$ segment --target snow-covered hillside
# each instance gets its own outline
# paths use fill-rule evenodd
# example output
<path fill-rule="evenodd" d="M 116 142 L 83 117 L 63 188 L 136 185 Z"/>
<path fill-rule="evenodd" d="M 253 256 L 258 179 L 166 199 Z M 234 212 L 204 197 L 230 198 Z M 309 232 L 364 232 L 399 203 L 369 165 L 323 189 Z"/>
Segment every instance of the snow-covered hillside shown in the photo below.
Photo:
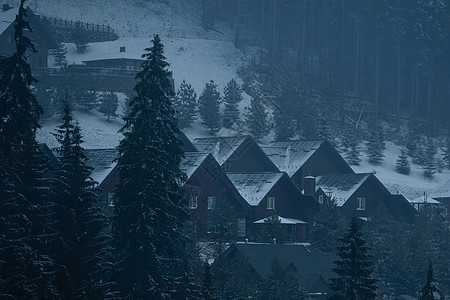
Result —
<path fill-rule="evenodd" d="M 148 47 L 153 34 L 159 34 L 165 47 L 165 53 L 177 87 L 184 77 L 192 85 L 199 95 L 207 81 L 213 79 L 221 92 L 230 78 L 237 78 L 236 70 L 252 57 L 248 57 L 240 50 L 233 47 L 231 30 L 226 23 L 216 23 L 216 30 L 205 31 L 201 26 L 200 0 L 131 1 L 117 0 L 106 1 L 94 0 L 30 0 L 29 5 L 39 14 L 73 20 L 108 24 L 114 28 L 120 37 L 117 41 L 105 43 L 91 43 L 84 54 L 77 54 L 73 45 L 68 44 L 68 64 L 101 57 L 118 51 L 119 47 L 126 46 L 127 56 L 138 57 L 142 54 L 144 48 Z M 433 179 L 425 179 L 422 175 L 422 171 L 418 166 L 412 165 L 411 175 L 402 175 L 395 172 L 395 163 L 400 151 L 394 144 L 388 142 L 384 163 L 376 166 L 369 164 L 363 154 L 361 165 L 353 168 L 358 172 L 375 172 L 377 177 L 394 193 L 398 191 L 410 198 L 415 198 L 426 192 L 432 191 L 450 178 L 449 172 L 436 173 Z M 117 132 L 123 123 L 119 118 L 109 121 L 96 111 L 88 112 L 74 112 L 82 127 L 86 148 L 107 148 L 116 146 L 121 137 Z M 54 118 L 46 122 L 37 137 L 51 146 L 57 145 L 51 133 L 59 122 Z M 188 137 L 192 138 L 208 134 L 207 130 L 198 123 L 185 131 Z M 223 129 L 219 134 L 229 135 L 234 133 Z M 241 109 L 248 103 L 248 95 L 245 99 Z M 123 94 L 121 98 L 123 105 Z"/>

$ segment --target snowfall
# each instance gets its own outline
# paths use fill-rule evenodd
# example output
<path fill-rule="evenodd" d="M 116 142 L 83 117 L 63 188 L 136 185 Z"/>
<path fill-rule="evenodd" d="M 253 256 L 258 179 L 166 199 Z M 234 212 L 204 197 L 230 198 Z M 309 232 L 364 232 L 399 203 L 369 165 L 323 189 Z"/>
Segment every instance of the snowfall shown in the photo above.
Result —
<path fill-rule="evenodd" d="M 213 30 L 207 31 L 201 27 L 200 9 L 196 10 L 191 7 L 191 1 L 200 6 L 201 0 L 171 0 L 150 2 L 141 0 L 130 1 L 112 0 L 106 2 L 98 0 L 31 0 L 27 3 L 38 14 L 71 20 L 110 25 L 119 36 L 119 40 L 102 43 L 91 43 L 84 54 L 77 54 L 74 44 L 65 44 L 68 50 L 67 59 L 69 64 L 80 64 L 85 60 L 122 55 L 132 58 L 139 58 L 155 34 L 159 34 L 165 47 L 165 53 L 177 87 L 183 79 L 192 85 L 199 96 L 206 82 L 214 79 L 219 91 L 223 91 L 224 86 L 233 78 L 240 82 L 236 71 L 248 61 L 252 59 L 252 49 L 236 49 L 232 42 L 232 34 L 229 24 L 218 21 Z M 432 179 L 424 179 L 422 167 L 411 164 L 411 175 L 400 175 L 395 170 L 395 164 L 401 150 L 392 143 L 388 142 L 384 153 L 385 159 L 381 165 L 371 165 L 363 153 L 360 166 L 353 166 L 355 172 L 362 173 L 373 172 L 388 188 L 391 192 L 404 194 L 408 199 L 414 199 L 432 192 L 450 179 L 450 172 L 446 170 L 435 174 Z M 122 136 L 118 132 L 123 123 L 120 117 L 109 121 L 99 112 L 93 110 L 89 112 L 75 111 L 74 114 L 83 130 L 85 148 L 111 148 L 117 146 Z M 46 122 L 38 133 L 38 139 L 53 148 L 57 145 L 52 133 L 60 121 L 56 118 L 52 118 Z M 198 122 L 183 132 L 191 139 L 208 135 L 208 130 Z M 241 104 L 241 111 L 249 104 L 249 97 L 244 94 L 244 100 Z M 118 113 L 123 112 L 124 95 L 119 95 L 121 103 Z M 223 129 L 218 135 L 234 135 L 232 131 Z M 273 137 L 273 133 L 261 142 L 268 143 Z M 119 53 L 119 47 L 126 47 L 126 53 Z"/>

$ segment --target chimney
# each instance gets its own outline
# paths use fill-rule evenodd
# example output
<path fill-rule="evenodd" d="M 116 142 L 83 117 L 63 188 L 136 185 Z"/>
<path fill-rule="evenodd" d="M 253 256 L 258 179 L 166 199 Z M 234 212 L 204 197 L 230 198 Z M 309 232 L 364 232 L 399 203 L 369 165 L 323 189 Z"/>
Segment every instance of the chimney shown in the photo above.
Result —
<path fill-rule="evenodd" d="M 8 6 L 10 5 L 8 4 L 3 4 L 2 9 L 3 12 L 7 11 L 13 7 Z"/>
<path fill-rule="evenodd" d="M 245 238 L 245 244 L 248 244 L 248 240 L 249 242 L 248 238 Z"/>
<path fill-rule="evenodd" d="M 306 176 L 304 179 L 303 186 L 304 184 L 304 194 L 307 195 L 314 195 L 315 193 L 315 188 L 316 182 L 315 177 L 311 176 Z"/>
<path fill-rule="evenodd" d="M 291 148 L 289 145 L 286 150 L 285 166 L 285 171 L 287 171 L 289 164 L 290 158 Z"/>
<path fill-rule="evenodd" d="M 125 48 L 126 50 L 125 46 L 121 47 L 120 48 L 120 53 L 125 52 Z"/>
<path fill-rule="evenodd" d="M 276 244 L 276 238 L 273 238 L 273 244 Z"/>

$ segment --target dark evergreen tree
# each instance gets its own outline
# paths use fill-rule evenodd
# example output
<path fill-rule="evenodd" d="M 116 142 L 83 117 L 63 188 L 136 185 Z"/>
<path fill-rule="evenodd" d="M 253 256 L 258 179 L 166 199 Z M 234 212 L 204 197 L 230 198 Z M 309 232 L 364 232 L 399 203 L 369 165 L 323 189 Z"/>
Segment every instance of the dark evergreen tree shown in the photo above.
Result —
<path fill-rule="evenodd" d="M 223 126 L 226 128 L 231 128 L 235 125 L 239 118 L 239 110 L 238 105 L 243 99 L 242 90 L 238 83 L 233 79 L 229 82 L 228 82 L 224 89 L 224 94 L 223 101 L 225 105 L 223 117 Z"/>
<path fill-rule="evenodd" d="M 435 279 L 434 279 L 432 263 L 430 262 L 428 267 L 426 284 L 424 286 L 420 291 L 418 300 L 436 300 L 439 298 L 436 298 L 435 293 L 438 293 L 439 291 L 435 284 Z"/>
<path fill-rule="evenodd" d="M 59 43 L 58 46 L 58 48 L 52 50 L 51 53 L 54 57 L 56 64 L 60 66 L 67 66 L 67 49 L 63 43 Z"/>
<path fill-rule="evenodd" d="M 78 105 L 82 108 L 86 110 L 91 110 L 97 107 L 98 107 L 98 92 L 94 91 L 91 91 L 83 89 L 83 87 L 80 87 L 72 93 L 72 98 L 74 103 Z"/>
<path fill-rule="evenodd" d="M 280 110 L 276 110 L 274 113 L 274 121 L 275 139 L 278 141 L 285 141 L 290 139 L 294 137 L 295 132 L 295 128 L 293 119 L 287 114 Z"/>
<path fill-rule="evenodd" d="M 433 176 L 436 171 L 436 162 L 435 158 L 437 151 L 433 141 L 429 139 L 427 141 L 427 145 L 425 151 L 425 159 L 423 165 L 423 173 L 424 177 L 430 178 L 433 177 Z"/>
<path fill-rule="evenodd" d="M 449 167 L 450 169 L 450 138 L 447 138 L 445 147 L 443 151 L 443 159 L 448 169 Z"/>
<path fill-rule="evenodd" d="M 88 32 L 87 32 L 84 27 L 86 25 L 82 22 L 78 21 L 75 24 L 75 28 L 72 33 L 72 39 L 75 45 L 76 45 L 77 51 L 79 53 L 84 53 L 88 47 L 89 38 L 88 37 Z"/>
<path fill-rule="evenodd" d="M 396 163 L 396 171 L 401 174 L 409 175 L 410 171 L 410 164 L 406 152 L 407 154 L 407 150 L 405 148 L 401 148 L 401 153 Z"/>
<path fill-rule="evenodd" d="M 372 260 L 372 256 L 369 254 L 370 248 L 366 246 L 366 241 L 362 238 L 362 234 L 359 229 L 357 224 L 356 217 L 352 217 L 350 223 L 350 227 L 346 234 L 340 239 L 341 245 L 337 247 L 337 254 L 340 259 L 335 262 L 336 266 L 333 270 L 338 277 L 331 280 L 330 287 L 333 292 L 330 297 L 330 299 L 376 299 L 376 279 L 371 277 L 374 267 Z"/>
<path fill-rule="evenodd" d="M 213 285 L 213 276 L 211 272 L 211 267 L 209 263 L 205 262 L 203 265 L 203 271 L 204 269 L 203 278 L 203 299 L 208 300 L 212 300 L 216 298 L 214 298 Z"/>
<path fill-rule="evenodd" d="M 369 160 L 370 163 L 375 164 L 380 164 L 384 159 L 384 154 L 383 154 L 385 147 L 384 135 L 381 126 L 375 126 L 369 133 L 369 135 L 367 143 L 366 142 L 367 148 L 367 153 Z"/>
<path fill-rule="evenodd" d="M 245 122 L 248 128 L 248 131 L 252 137 L 258 140 L 268 134 L 270 130 L 270 127 L 268 123 L 268 115 L 263 103 L 260 98 L 251 98 L 249 107 L 246 107 L 245 118 Z"/>
<path fill-rule="evenodd" d="M 259 234 L 259 241 L 267 243 L 275 243 L 274 242 L 281 244 L 286 242 L 287 236 L 287 232 L 281 223 L 281 221 L 278 215 L 275 214 L 268 217 L 261 226 Z"/>
<path fill-rule="evenodd" d="M 313 238 L 312 245 L 316 248 L 326 252 L 330 252 L 335 250 L 338 244 L 338 238 L 343 230 L 344 220 L 336 203 L 334 199 L 329 199 L 323 195 L 323 199 L 322 203 L 319 203 L 320 207 L 314 218 L 315 222 L 312 229 L 313 234 Z"/>
<path fill-rule="evenodd" d="M 110 295 L 110 289 L 112 285 L 108 279 L 110 260 L 110 241 L 108 221 L 105 215 L 101 212 L 98 203 L 98 196 L 95 190 L 96 182 L 90 178 L 91 168 L 87 166 L 87 158 L 81 145 L 83 143 L 79 125 L 73 122 L 69 108 L 67 104 L 64 110 L 63 122 L 54 134 L 61 147 L 57 149 L 60 159 L 60 169 L 57 173 L 57 181 L 54 188 L 57 206 L 57 227 L 58 242 L 55 246 L 55 254 L 56 262 L 62 266 L 62 272 L 59 276 L 58 284 L 60 287 L 63 298 L 68 299 L 80 298 L 95 299 L 103 299 Z"/>
<path fill-rule="evenodd" d="M 35 51 L 32 42 L 25 36 L 24 31 L 32 31 L 27 20 L 27 11 L 22 0 L 14 24 L 14 38 L 16 50 L 10 57 L 0 57 L 0 191 L 0 222 L 1 226 L 0 241 L 0 293 L 6 298 L 27 299 L 59 298 L 53 282 L 54 263 L 47 255 L 49 242 L 52 238 L 52 223 L 51 205 L 47 192 L 47 183 L 43 177 L 46 167 L 45 160 L 35 137 L 42 109 L 31 89 L 31 85 L 36 82 L 31 73 L 27 57 L 28 53 Z"/>
<path fill-rule="evenodd" d="M 346 158 L 349 164 L 352 165 L 359 165 L 361 161 L 360 156 L 360 151 L 358 145 L 358 140 L 355 134 L 353 136 L 350 142 L 350 148 L 348 152 L 346 154 Z"/>
<path fill-rule="evenodd" d="M 117 112 L 118 104 L 118 96 L 113 92 L 109 92 L 101 94 L 100 98 L 100 102 L 99 111 L 104 114 L 107 118 L 108 122 L 110 119 L 110 117 L 117 117 L 116 110 Z"/>
<path fill-rule="evenodd" d="M 221 99 L 220 94 L 217 90 L 217 86 L 212 79 L 210 82 L 205 84 L 205 87 L 202 93 L 199 97 L 199 112 L 205 126 L 209 128 L 211 134 L 215 134 L 219 131 L 221 123 L 221 117 L 219 109 Z"/>
<path fill-rule="evenodd" d="M 281 299 L 304 300 L 308 299 L 308 294 L 302 287 L 298 280 L 291 275 L 286 274 L 286 272 L 283 268 L 279 261 L 275 258 L 271 263 L 272 272 L 264 281 L 262 285 L 262 295 L 261 299 Z"/>
<path fill-rule="evenodd" d="M 180 128 L 185 128 L 195 121 L 197 117 L 197 95 L 192 86 L 183 79 L 178 90 L 176 97 L 174 97 L 174 106 L 176 110 L 176 115 L 178 120 L 178 124 Z"/>
<path fill-rule="evenodd" d="M 184 176 L 180 170 L 179 165 L 183 155 L 181 144 L 177 137 L 180 132 L 177 126 L 174 109 L 170 100 L 173 92 L 160 38 L 156 35 L 152 41 L 152 45 L 143 56 L 146 60 L 142 65 L 142 70 L 135 76 L 138 82 L 135 87 L 136 95 L 130 103 L 131 111 L 124 119 L 126 123 L 121 130 L 125 136 L 118 146 L 118 166 L 120 173 L 120 181 L 116 190 L 116 201 L 113 228 L 116 261 L 115 274 L 123 299 L 169 299 L 171 295 L 182 289 L 176 281 L 186 272 L 184 262 L 187 237 L 183 233 L 183 225 L 187 217 L 187 213 L 180 203 L 182 203 L 178 185 Z"/>

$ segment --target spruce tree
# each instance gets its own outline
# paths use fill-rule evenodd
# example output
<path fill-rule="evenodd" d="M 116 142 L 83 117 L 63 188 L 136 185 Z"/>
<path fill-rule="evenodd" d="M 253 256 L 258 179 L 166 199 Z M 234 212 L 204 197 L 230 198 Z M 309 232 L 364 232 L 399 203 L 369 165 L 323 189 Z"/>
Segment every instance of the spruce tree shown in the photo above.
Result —
<path fill-rule="evenodd" d="M 257 140 L 258 140 L 268 134 L 270 129 L 267 119 L 268 115 L 264 106 L 260 99 L 261 98 L 252 98 L 250 101 L 250 107 L 246 108 L 245 119 L 250 135 Z"/>
<path fill-rule="evenodd" d="M 28 299 L 49 298 L 59 298 L 53 282 L 54 262 L 49 258 L 48 253 L 49 242 L 52 237 L 51 203 L 47 193 L 47 183 L 43 176 L 46 169 L 45 160 L 36 139 L 36 134 L 42 109 L 31 89 L 31 85 L 36 82 L 31 73 L 27 58 L 28 52 L 35 52 L 34 47 L 31 41 L 24 35 L 24 31 L 32 31 L 27 20 L 27 12 L 24 6 L 25 0 L 22 0 L 14 24 L 14 38 L 16 50 L 10 57 L 0 57 L 0 191 L 0 222 L 1 226 L 0 237 L 0 292 L 7 298 Z"/>
<path fill-rule="evenodd" d="M 398 173 L 408 175 L 410 172 L 410 164 L 407 155 L 407 151 L 405 148 L 401 148 L 401 153 L 396 163 L 396 170 Z"/>
<path fill-rule="evenodd" d="M 106 266 L 110 263 L 109 259 L 110 239 L 107 233 L 108 227 L 108 220 L 100 210 L 94 181 L 90 177 L 91 168 L 87 166 L 87 158 L 81 145 L 83 141 L 79 125 L 73 122 L 69 107 L 66 105 L 62 119 L 62 123 L 54 134 L 60 145 L 57 151 L 60 157 L 60 169 L 57 173 L 54 189 L 57 206 L 57 233 L 59 242 L 55 248 L 55 254 L 56 262 L 62 266 L 63 273 L 59 275 L 59 283 L 63 298 L 70 299 L 76 298 L 103 299 L 109 295 L 111 284 L 108 280 L 108 274 L 109 270 Z"/>
<path fill-rule="evenodd" d="M 116 266 L 114 274 L 123 298 L 128 299 L 168 299 L 182 288 L 177 280 L 185 273 L 185 247 L 187 239 L 182 230 L 188 214 L 180 203 L 182 203 L 178 185 L 184 176 L 179 167 L 183 154 L 180 140 L 176 137 L 180 134 L 175 116 L 175 111 L 170 100 L 173 94 L 163 50 L 163 46 L 157 34 L 152 41 L 152 45 L 143 56 L 146 60 L 142 65 L 142 70 L 135 76 L 138 82 L 135 87 L 136 95 L 130 103 L 130 113 L 124 118 L 125 124 L 121 130 L 124 136 L 118 147 L 119 156 L 117 161 L 120 174 L 120 179 L 116 192 L 115 216 L 113 222 L 113 229 Z"/>
<path fill-rule="evenodd" d="M 98 93 L 99 92 L 86 90 L 81 87 L 78 88 L 78 89 L 73 92 L 72 97 L 74 102 L 82 108 L 89 111 L 97 107 L 98 105 Z"/>
<path fill-rule="evenodd" d="M 275 136 L 275 140 L 278 141 L 286 141 L 294 137 L 295 132 L 295 128 L 293 120 L 290 116 L 290 114 L 283 113 L 285 112 L 281 110 L 276 110 L 274 113 Z"/>
<path fill-rule="evenodd" d="M 435 156 L 437 152 L 437 150 L 434 144 L 434 142 L 428 139 L 427 142 L 427 146 L 425 150 L 425 159 L 423 165 L 423 173 L 424 177 L 429 178 L 433 177 L 433 176 L 436 171 L 436 165 Z"/>
<path fill-rule="evenodd" d="M 356 135 L 353 135 L 350 142 L 350 148 L 348 152 L 346 154 L 346 158 L 350 165 L 359 165 L 361 161 L 360 156 L 360 151 L 358 145 L 358 141 Z"/>
<path fill-rule="evenodd" d="M 112 117 L 117 117 L 117 116 L 116 112 L 118 107 L 118 96 L 113 92 L 107 92 L 100 95 L 100 102 L 99 111 L 105 116 L 107 116 L 107 120 L 109 121 L 111 116 Z"/>
<path fill-rule="evenodd" d="M 219 109 L 221 99 L 220 94 L 217 90 L 217 86 L 212 79 L 210 82 L 205 84 L 205 87 L 202 93 L 199 97 L 199 112 L 205 126 L 209 128 L 211 134 L 215 134 L 219 131 L 221 122 L 221 117 Z"/>
<path fill-rule="evenodd" d="M 66 57 L 67 53 L 67 49 L 63 43 L 59 43 L 57 48 L 53 50 L 52 51 L 51 53 L 54 57 L 56 64 L 60 66 L 67 66 L 67 59 Z"/>
<path fill-rule="evenodd" d="M 312 229 L 313 235 L 312 246 L 322 251 L 328 252 L 333 251 L 336 249 L 338 237 L 340 236 L 342 231 L 344 220 L 336 203 L 335 199 L 329 199 L 323 195 L 324 200 L 320 205 L 319 210 L 314 217 L 315 223 Z"/>
<path fill-rule="evenodd" d="M 359 229 L 357 224 L 356 217 L 352 217 L 349 230 L 345 233 L 343 237 L 339 239 L 341 245 L 337 247 L 337 254 L 340 259 L 335 261 L 336 267 L 332 269 L 338 277 L 331 280 L 330 287 L 333 292 L 330 299 L 376 299 L 376 280 L 370 276 L 375 268 L 371 260 L 372 256 L 369 254 L 370 248 L 366 246 L 366 241 L 362 238 L 362 234 Z"/>
<path fill-rule="evenodd" d="M 75 24 L 75 28 L 72 33 L 72 39 L 75 45 L 76 45 L 77 51 L 79 53 L 84 53 L 88 47 L 88 40 L 89 42 L 88 33 L 84 28 L 84 24 L 82 22 L 78 21 Z"/>
<path fill-rule="evenodd" d="M 430 262 L 428 267 L 427 274 L 427 280 L 425 285 L 420 291 L 418 300 L 437 300 L 437 299 L 434 294 L 439 292 L 438 288 L 436 287 L 434 278 L 433 271 L 432 263 Z"/>
<path fill-rule="evenodd" d="M 236 123 L 239 118 L 239 110 L 238 105 L 243 99 L 242 90 L 238 83 L 233 79 L 227 83 L 224 89 L 224 94 L 223 101 L 225 105 L 223 119 L 223 126 L 226 128 L 232 128 Z"/>
<path fill-rule="evenodd" d="M 174 97 L 174 106 L 176 110 L 176 115 L 178 120 L 178 124 L 180 128 L 185 128 L 195 121 L 197 117 L 196 113 L 197 103 L 197 95 L 192 86 L 183 79 L 178 90 L 176 97 Z"/>
<path fill-rule="evenodd" d="M 384 160 L 384 156 L 383 152 L 385 148 L 384 134 L 383 133 L 381 126 L 377 125 L 379 126 L 374 126 L 374 128 L 370 131 L 367 143 L 366 142 L 367 148 L 367 153 L 369 160 L 370 163 L 375 164 L 379 164 Z"/>

